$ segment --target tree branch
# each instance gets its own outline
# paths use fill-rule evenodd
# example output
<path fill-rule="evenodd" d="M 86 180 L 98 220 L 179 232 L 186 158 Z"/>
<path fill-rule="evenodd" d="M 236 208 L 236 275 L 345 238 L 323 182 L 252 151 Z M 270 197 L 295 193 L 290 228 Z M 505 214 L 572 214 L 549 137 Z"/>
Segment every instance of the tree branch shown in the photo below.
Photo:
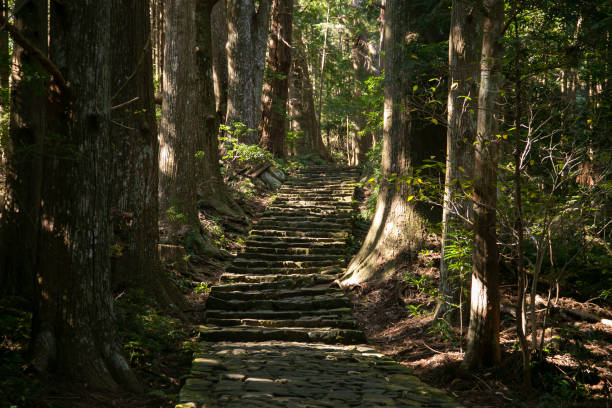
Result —
<path fill-rule="evenodd" d="M 62 91 L 68 91 L 69 85 L 57 66 L 37 47 L 28 40 L 15 26 L 8 22 L 7 18 L 0 15 L 0 23 L 3 29 L 7 30 L 13 39 L 14 42 L 20 46 L 38 60 L 42 67 L 46 69 L 54 78 L 56 83 Z"/>

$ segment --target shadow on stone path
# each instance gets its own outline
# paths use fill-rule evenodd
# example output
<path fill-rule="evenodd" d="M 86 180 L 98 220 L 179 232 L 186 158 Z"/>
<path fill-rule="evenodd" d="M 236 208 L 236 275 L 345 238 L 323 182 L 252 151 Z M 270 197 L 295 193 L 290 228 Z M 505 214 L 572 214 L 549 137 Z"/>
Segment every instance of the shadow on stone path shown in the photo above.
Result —
<path fill-rule="evenodd" d="M 365 345 L 365 336 L 358 328 L 352 314 L 351 302 L 339 288 L 330 285 L 342 272 L 347 262 L 346 247 L 352 227 L 354 186 L 358 173 L 355 169 L 314 167 L 302 171 L 282 187 L 276 199 L 251 232 L 244 251 L 235 260 L 222 277 L 220 285 L 213 287 L 207 301 L 206 324 L 200 328 L 202 342 L 193 362 L 191 371 L 180 393 L 180 408 L 225 407 L 454 407 L 460 406 L 444 393 L 426 385 L 411 375 L 410 371 Z"/>

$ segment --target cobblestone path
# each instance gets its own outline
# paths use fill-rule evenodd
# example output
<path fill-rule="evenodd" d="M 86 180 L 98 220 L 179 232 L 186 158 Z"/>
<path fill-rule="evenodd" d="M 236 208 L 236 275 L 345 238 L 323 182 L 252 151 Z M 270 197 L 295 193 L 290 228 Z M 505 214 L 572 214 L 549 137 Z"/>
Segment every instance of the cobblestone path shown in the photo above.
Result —
<path fill-rule="evenodd" d="M 403 367 L 364 344 L 365 338 L 352 316 L 351 302 L 339 288 L 330 285 L 342 272 L 347 262 L 347 243 L 352 228 L 354 184 L 358 174 L 355 169 L 314 167 L 302 171 L 282 187 L 277 197 L 251 232 L 244 251 L 233 262 L 221 279 L 221 284 L 213 287 L 206 304 L 206 324 L 200 328 L 200 349 L 195 355 L 191 371 L 180 393 L 180 408 L 246 407 L 459 407 L 446 394 L 424 384 Z"/>

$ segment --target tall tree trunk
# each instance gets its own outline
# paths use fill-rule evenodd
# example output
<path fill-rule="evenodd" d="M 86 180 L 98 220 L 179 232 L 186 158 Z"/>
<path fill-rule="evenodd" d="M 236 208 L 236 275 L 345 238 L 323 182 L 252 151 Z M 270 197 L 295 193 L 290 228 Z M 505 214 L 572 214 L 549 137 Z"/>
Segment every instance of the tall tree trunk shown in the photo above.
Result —
<path fill-rule="evenodd" d="M 504 23 L 504 4 L 502 0 L 484 0 L 481 69 L 478 109 L 477 136 L 474 165 L 473 193 L 474 207 L 474 235 L 473 244 L 470 322 L 468 334 L 468 345 L 464 362 L 468 367 L 473 368 L 485 365 L 494 365 L 500 362 L 501 358 L 499 339 L 500 311 L 499 276 L 498 250 L 496 241 L 497 167 L 497 142 L 495 136 L 496 125 L 494 116 L 496 99 L 501 80 L 501 39 Z"/>
<path fill-rule="evenodd" d="M 361 88 L 362 84 L 368 77 L 370 73 L 374 71 L 368 48 L 368 39 L 366 33 L 360 33 L 356 35 L 352 45 L 351 54 L 354 72 L 354 91 L 355 99 L 362 98 Z M 366 112 L 360 111 L 355 113 L 355 122 L 353 138 L 352 142 L 353 144 L 351 165 L 358 166 L 366 162 L 367 158 L 366 154 L 373 145 L 373 135 L 366 130 L 367 124 Z"/>
<path fill-rule="evenodd" d="M 412 78 L 403 69 L 410 56 L 405 48 L 410 18 L 409 4 L 403 0 L 388 0 L 386 4 L 385 43 L 386 52 L 385 61 L 386 73 L 384 94 L 384 124 L 380 189 L 375 216 L 363 245 L 348 267 L 346 273 L 341 279 L 342 283 L 348 285 L 381 278 L 389 272 L 413 259 L 414 252 L 421 246 L 423 235 L 423 222 L 409 198 L 412 190 L 408 182 L 411 178 L 414 152 L 413 147 L 415 135 L 413 119 L 410 114 L 409 99 L 407 90 L 412 89 Z"/>
<path fill-rule="evenodd" d="M 242 122 L 251 130 L 238 137 L 242 143 L 256 144 L 260 141 L 257 132 L 260 117 L 261 99 L 270 16 L 271 0 L 261 0 L 256 11 L 253 0 L 227 0 L 228 34 L 227 52 L 228 60 L 228 94 L 226 124 L 230 125 L 234 122 Z"/>
<path fill-rule="evenodd" d="M 286 157 L 286 148 L 285 144 L 286 134 L 286 109 L 288 94 L 289 73 L 291 66 L 291 54 L 293 15 L 293 0 L 273 0 L 272 13 L 271 33 L 268 48 L 266 83 L 264 85 L 262 107 L 262 130 L 261 143 L 263 148 L 269 151 L 275 156 L 281 158 Z"/>
<path fill-rule="evenodd" d="M 309 73 L 304 45 L 301 38 L 301 33 L 296 30 L 293 37 L 293 48 L 292 65 L 289 77 L 289 110 L 290 124 L 292 131 L 298 135 L 289 148 L 293 155 L 301 155 L 314 154 L 329 162 L 333 161 L 331 155 L 328 150 L 324 145 L 321 136 L 321 132 L 316 115 L 312 84 Z"/>
<path fill-rule="evenodd" d="M 444 200 L 442 220 L 442 251 L 440 265 L 439 296 L 435 317 L 442 318 L 453 309 L 451 305 L 459 303 L 459 275 L 451 276 L 449 269 L 450 260 L 446 259 L 448 246 L 457 243 L 457 234 L 471 217 L 472 209 L 471 201 L 466 197 L 465 182 L 472 179 L 474 152 L 473 144 L 476 134 L 478 85 L 480 70 L 479 64 L 481 51 L 481 18 L 478 12 L 479 8 L 477 0 L 466 1 L 454 0 L 452 5 L 451 26 L 449 37 L 449 88 L 447 108 L 446 166 Z M 459 315 L 453 314 L 452 319 Z"/>
<path fill-rule="evenodd" d="M 198 207 L 198 184 L 200 180 L 208 182 L 202 195 L 209 197 L 204 201 L 212 202 L 220 196 L 220 177 L 218 167 L 217 122 L 213 92 L 210 17 L 213 2 L 194 0 L 179 0 L 168 4 L 165 13 L 166 18 L 164 26 L 166 38 L 160 149 L 160 210 L 167 238 L 170 242 L 191 244 L 193 251 L 210 256 L 219 256 L 219 251 L 201 234 Z"/>
<path fill-rule="evenodd" d="M 8 136 L 8 118 L 5 117 L 5 112 L 9 112 L 9 86 L 10 68 L 11 64 L 10 60 L 9 39 L 8 30 L 0 30 L 0 214 L 2 214 L 5 204 L 5 198 L 6 160 L 6 154 L 4 145 L 8 143 L 6 139 Z M 8 4 L 7 0 L 0 0 L 0 15 L 5 22 L 8 15 Z M 0 272 L 0 286 L 7 290 L 9 285 L 3 284 L 5 277 L 4 272 Z M 4 254 L 0 248 L 0 265 L 3 265 Z M 2 240 L 2 222 L 0 219 L 0 243 Z M 3 269 L 1 270 L 7 272 Z"/>
<path fill-rule="evenodd" d="M 34 319 L 33 365 L 41 371 L 58 366 L 64 375 L 82 382 L 95 389 L 116 390 L 121 386 L 133 390 L 139 389 L 137 382 L 121 352 L 121 348 L 117 340 L 113 312 L 113 300 L 110 288 L 110 245 L 109 204 L 111 160 L 110 125 L 110 106 L 111 96 L 110 63 L 111 1 L 84 0 L 77 3 L 51 3 L 50 56 L 70 84 L 70 94 L 61 94 L 57 86 L 52 85 L 53 121 L 49 120 L 55 144 L 45 151 L 49 160 L 46 166 L 42 202 L 41 260 L 37 278 L 39 287 L 38 306 Z"/>
<path fill-rule="evenodd" d="M 201 155 L 196 164 L 199 176 L 198 178 L 199 204 L 215 209 L 218 213 L 234 216 L 240 216 L 244 215 L 241 208 L 232 197 L 224 183 L 219 168 L 219 143 L 218 139 L 219 117 L 216 110 L 213 66 L 214 54 L 212 21 L 217 0 L 199 0 L 196 4 L 196 55 L 198 92 L 201 115 L 204 119 L 198 132 Z"/>
<path fill-rule="evenodd" d="M 168 3 L 164 13 L 164 29 L 165 35 L 161 129 L 160 133 L 159 184 L 160 208 L 162 223 L 171 241 L 179 240 L 187 234 L 199 235 L 200 227 L 197 206 L 197 184 L 195 155 L 200 147 L 197 142 L 198 123 L 204 119 L 198 109 L 200 105 L 196 89 L 198 73 L 196 69 L 195 52 L 196 30 L 194 17 L 196 0 L 176 0 Z"/>
<path fill-rule="evenodd" d="M 0 263 L 4 290 L 13 288 L 22 294 L 32 295 L 34 288 L 34 275 L 36 267 L 40 214 L 42 171 L 42 152 L 46 129 L 46 111 L 40 108 L 46 105 L 48 75 L 39 62 L 20 46 L 14 43 L 13 54 L 14 65 L 12 77 L 10 126 L 9 137 L 3 145 L 5 157 L 5 202 L 1 219 L 3 244 L 0 250 Z M 42 0 L 16 2 L 15 25 L 30 42 L 46 53 L 48 48 L 47 43 L 47 2 Z"/>
<path fill-rule="evenodd" d="M 324 77 L 325 67 L 327 48 L 329 29 L 329 24 L 331 5 L 332 0 L 328 0 L 327 4 L 326 23 L 324 35 L 324 40 L 321 57 L 321 61 L 319 73 L 320 75 L 319 79 L 318 94 L 318 105 L 317 116 L 319 123 L 319 127 L 321 126 L 322 118 L 322 103 L 324 83 Z"/>
<path fill-rule="evenodd" d="M 7 112 L 9 101 L 9 89 L 10 65 L 9 39 L 8 30 L 0 30 L 0 113 Z M 5 21 L 8 17 L 8 0 L 0 0 L 0 14 Z"/>
<path fill-rule="evenodd" d="M 113 243 L 112 288 L 136 287 L 141 288 L 163 305 L 176 303 L 176 299 L 170 301 L 166 289 L 170 283 L 161 272 L 157 251 L 159 237 L 158 220 L 159 209 L 158 200 L 158 165 L 159 147 L 153 93 L 152 42 L 150 28 L 149 0 L 134 0 L 126 3 L 122 0 L 111 0 L 112 47 L 110 56 L 111 66 L 111 91 L 113 108 L 111 114 L 111 141 L 113 148 L 111 175 L 112 180 L 110 197 L 112 222 L 114 231 Z"/>
<path fill-rule="evenodd" d="M 154 74 L 154 78 L 160 88 L 163 81 L 164 34 L 163 25 L 164 18 L 165 0 L 151 0 L 150 8 L 151 10 L 151 24 L 152 28 L 151 33 L 152 47 Z M 156 90 L 161 92 L 161 89 Z"/>
<path fill-rule="evenodd" d="M 224 124 L 227 110 L 228 86 L 228 66 L 226 46 L 228 37 L 227 8 L 226 0 L 220 0 L 214 5 L 211 18 L 213 63 L 213 71 L 217 114 L 220 122 Z"/>

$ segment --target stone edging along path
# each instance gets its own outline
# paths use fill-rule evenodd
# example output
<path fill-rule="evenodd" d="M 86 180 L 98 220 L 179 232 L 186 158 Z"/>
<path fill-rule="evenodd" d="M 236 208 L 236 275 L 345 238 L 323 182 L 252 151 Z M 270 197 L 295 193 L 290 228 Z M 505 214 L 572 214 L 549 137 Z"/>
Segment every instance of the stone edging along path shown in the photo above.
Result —
<path fill-rule="evenodd" d="M 444 393 L 423 383 L 405 368 L 366 345 L 365 337 L 353 318 L 351 302 L 339 288 L 330 285 L 343 271 L 347 263 L 347 242 L 352 228 L 354 184 L 358 175 L 357 170 L 348 168 L 312 167 L 301 171 L 282 186 L 277 197 L 251 231 L 245 249 L 233 262 L 221 279 L 221 284 L 212 288 L 206 304 L 206 324 L 200 327 L 199 350 L 194 357 L 191 371 L 180 392 L 177 408 L 252 407 L 460 407 Z"/>

